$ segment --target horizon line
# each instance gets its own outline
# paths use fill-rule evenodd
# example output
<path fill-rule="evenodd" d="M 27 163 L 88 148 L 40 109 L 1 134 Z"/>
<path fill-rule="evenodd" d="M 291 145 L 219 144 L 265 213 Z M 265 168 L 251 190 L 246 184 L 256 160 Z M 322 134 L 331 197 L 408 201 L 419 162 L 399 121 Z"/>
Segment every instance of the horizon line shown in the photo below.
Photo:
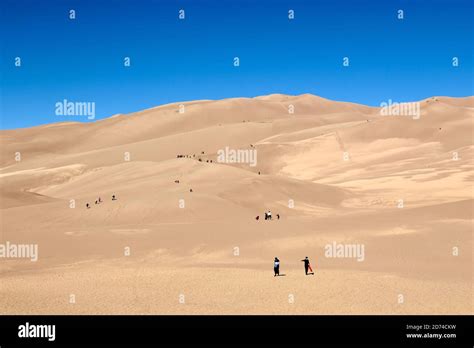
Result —
<path fill-rule="evenodd" d="M 263 97 L 278 96 L 294 97 L 294 98 L 306 96 L 315 97 L 337 103 L 348 103 L 377 109 L 382 107 L 382 105 L 375 106 L 351 101 L 330 99 L 322 96 L 311 93 L 307 93 L 295 94 L 296 95 L 275 92 L 277 93 L 274 93 L 259 95 L 251 97 L 229 97 L 218 99 L 205 99 L 183 100 L 176 101 L 160 104 L 130 112 L 122 113 L 118 113 L 89 120 L 79 120 L 75 121 L 69 120 L 38 124 L 29 126 L 13 128 L 1 128 L 1 119 L 5 118 L 3 116 L 0 120 L 0 132 L 5 131 L 24 130 L 39 127 L 43 127 L 51 125 L 68 124 L 90 124 L 108 120 L 108 119 L 120 116 L 130 116 L 145 111 L 159 108 L 179 104 L 187 104 L 197 102 L 213 102 L 237 99 L 254 99 Z M 392 102 L 395 104 L 420 102 L 435 98 L 443 98 L 460 99 L 474 97 L 474 94 L 470 95 L 460 96 L 435 95 L 418 100 L 402 101 L 395 101 L 390 98 L 381 102 L 380 104 L 387 102 Z M 71 101 L 66 98 L 55 103 L 61 103 L 65 101 L 69 101 L 75 103 L 96 103 L 89 101 Z"/>

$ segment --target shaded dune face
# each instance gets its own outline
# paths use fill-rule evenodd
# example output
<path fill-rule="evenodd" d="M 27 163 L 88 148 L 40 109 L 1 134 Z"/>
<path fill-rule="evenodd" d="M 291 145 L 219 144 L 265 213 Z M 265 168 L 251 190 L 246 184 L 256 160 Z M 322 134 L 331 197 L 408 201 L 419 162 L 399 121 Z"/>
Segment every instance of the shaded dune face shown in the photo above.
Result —
<path fill-rule="evenodd" d="M 396 296 L 398 283 L 416 299 L 433 298 L 433 304 L 407 306 L 399 313 L 456 313 L 473 311 L 469 289 L 472 284 L 472 211 L 474 97 L 460 98 L 438 97 L 419 101 L 420 118 L 405 116 L 382 116 L 380 108 L 329 100 L 308 94 L 297 96 L 276 94 L 262 97 L 176 103 L 89 123 L 68 122 L 0 132 L 0 191 L 1 227 L 0 242 L 37 243 L 41 252 L 37 263 L 9 259 L 0 264 L 0 276 L 11 277 L 11 294 L 22 287 L 16 273 L 31 274 L 30 285 L 41 281 L 32 274 L 71 265 L 70 270 L 60 270 L 72 278 L 101 277 L 82 268 L 91 263 L 108 270 L 119 284 L 132 282 L 139 290 L 155 278 L 178 279 L 186 288 L 185 270 L 195 266 L 201 269 L 204 279 L 192 278 L 194 288 L 211 292 L 205 282 L 213 282 L 213 269 L 217 269 L 219 283 L 238 299 L 238 277 L 248 287 L 254 286 L 257 290 L 247 296 L 260 296 L 268 284 L 260 280 L 271 270 L 273 257 L 280 257 L 282 269 L 300 272 L 302 257 L 309 254 L 326 280 L 326 295 L 346 280 L 362 292 L 373 294 L 375 306 L 354 306 L 342 299 L 320 309 L 325 312 L 382 313 L 396 312 L 399 308 L 385 302 L 385 296 Z M 364 244 L 366 255 L 361 263 L 348 258 L 329 258 L 325 256 L 325 246 L 334 242 Z M 136 311 L 178 313 L 180 309 L 156 303 L 149 308 L 138 304 L 135 308 L 107 305 L 109 312 L 131 313 Z M 243 300 L 227 302 L 216 293 L 220 313 L 244 312 L 250 310 Z M 277 305 L 270 300 L 255 307 L 255 313 L 275 313 Z M 455 282 L 457 287 L 451 304 L 437 302 L 438 291 L 449 294 Z M 59 285 L 51 274 L 38 296 Z M 12 313 L 29 311 L 4 300 L 3 305 Z M 371 293 L 375 288 L 368 285 L 368 279 L 374 279 L 387 293 Z M 209 306 L 197 303 L 193 313 L 213 313 Z M 164 288 L 162 296 L 174 296 L 175 284 Z M 132 247 L 134 259 L 124 257 L 124 246 Z M 263 221 L 263 213 L 269 210 L 273 212 L 273 221 Z M 314 284 L 305 290 L 308 294 L 319 291 Z M 301 306 L 296 313 L 309 313 L 312 309 Z M 67 313 L 69 308 L 55 307 L 57 313 Z M 288 275 L 290 288 L 299 285 Z M 454 258 L 453 247 L 462 250 Z M 282 284 L 282 297 L 289 290 Z M 84 312 L 94 312 L 92 303 Z M 31 293 L 29 300 L 39 300 Z"/>

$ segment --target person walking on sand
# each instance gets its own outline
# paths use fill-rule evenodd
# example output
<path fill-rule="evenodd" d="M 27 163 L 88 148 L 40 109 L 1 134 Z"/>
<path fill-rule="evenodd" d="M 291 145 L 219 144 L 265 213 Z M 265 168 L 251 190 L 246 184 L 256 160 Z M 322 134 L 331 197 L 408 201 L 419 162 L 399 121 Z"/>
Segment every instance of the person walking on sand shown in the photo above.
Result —
<path fill-rule="evenodd" d="M 270 210 L 268 212 L 268 219 L 271 220 L 272 220 L 272 214 Z"/>
<path fill-rule="evenodd" d="M 306 275 L 309 275 L 308 270 L 312 271 L 311 272 L 310 274 L 313 274 L 313 271 L 310 264 L 309 259 L 306 255 L 305 259 L 304 259 L 300 261 L 304 262 L 305 272 Z"/>
<path fill-rule="evenodd" d="M 280 260 L 276 257 L 275 256 L 274 263 L 274 276 L 279 276 L 279 274 Z"/>

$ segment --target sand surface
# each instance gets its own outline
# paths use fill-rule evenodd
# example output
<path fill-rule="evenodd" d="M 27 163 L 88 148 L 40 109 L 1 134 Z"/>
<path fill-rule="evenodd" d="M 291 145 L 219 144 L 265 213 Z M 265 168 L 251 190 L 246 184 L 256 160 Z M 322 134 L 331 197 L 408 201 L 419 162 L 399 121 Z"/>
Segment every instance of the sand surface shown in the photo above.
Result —
<path fill-rule="evenodd" d="M 307 94 L 299 96 L 276 95 L 183 103 L 185 112 L 179 113 L 180 102 L 89 123 L 68 122 L 0 132 L 1 155 L 0 170 L 0 243 L 37 244 L 39 252 L 38 261 L 14 258 L 0 258 L 0 312 L 10 314 L 361 314 L 448 314 L 473 313 L 473 133 L 474 97 L 461 98 L 435 97 L 420 101 L 421 113 L 419 120 L 408 116 L 381 116 L 378 108 L 329 100 Z M 218 152 L 224 148 L 257 151 L 256 165 L 218 162 Z M 352 257 L 327 258 L 325 247 L 333 243 L 364 246 L 363 261 Z M 316 274 L 305 276 L 301 258 L 309 257 Z M 281 277 L 273 277 L 273 257 L 281 259 Z M 271 209 L 274 220 L 263 221 L 263 213 Z M 294 115 L 288 112 L 289 105 L 294 105 Z M 93 204 L 99 196 L 103 203 Z"/>

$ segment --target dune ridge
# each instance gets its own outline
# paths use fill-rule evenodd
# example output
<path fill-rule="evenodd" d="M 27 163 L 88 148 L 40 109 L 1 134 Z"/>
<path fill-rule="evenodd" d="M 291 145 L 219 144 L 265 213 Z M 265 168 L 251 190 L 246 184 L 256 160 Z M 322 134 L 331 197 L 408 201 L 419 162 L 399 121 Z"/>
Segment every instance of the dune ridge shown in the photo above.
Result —
<path fill-rule="evenodd" d="M 420 113 L 418 120 L 410 116 L 382 116 L 380 108 L 326 99 L 309 94 L 294 96 L 274 94 L 260 97 L 179 102 L 87 123 L 66 122 L 15 130 L 0 131 L 1 156 L 0 161 L 0 243 L 38 243 L 40 256 L 37 262 L 15 259 L 0 259 L 0 310 L 4 313 L 75 313 L 254 314 L 381 313 L 442 314 L 473 314 L 472 290 L 473 136 L 474 98 L 434 97 L 419 101 Z M 350 258 L 327 258 L 324 247 L 334 242 L 363 244 L 366 254 L 363 263 Z M 219 162 L 219 151 L 226 148 L 256 153 L 256 167 L 242 162 Z M 305 277 L 300 260 L 307 255 L 314 261 L 315 275 Z M 273 277 L 271 260 L 278 255 L 285 277 Z M 262 220 L 264 211 L 273 211 L 273 221 Z M 71 292 L 79 299 L 72 306 L 68 301 Z M 186 294 L 186 304 L 178 303 L 179 294 Z M 295 303 L 288 303 L 288 294 L 295 294 Z"/>

